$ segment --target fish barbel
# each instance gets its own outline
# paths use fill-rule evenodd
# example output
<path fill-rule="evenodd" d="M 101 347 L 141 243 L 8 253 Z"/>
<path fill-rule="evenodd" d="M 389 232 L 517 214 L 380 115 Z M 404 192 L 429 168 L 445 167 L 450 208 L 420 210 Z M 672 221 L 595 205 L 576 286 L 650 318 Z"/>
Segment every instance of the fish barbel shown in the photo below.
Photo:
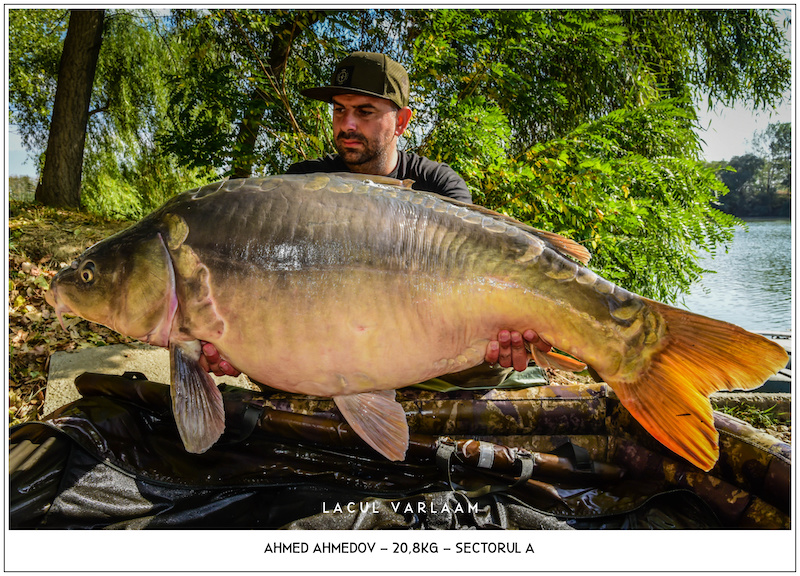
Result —
<path fill-rule="evenodd" d="M 658 441 L 700 468 L 708 471 L 718 459 L 718 439 L 708 395 L 717 390 L 755 388 L 787 364 L 788 354 L 776 343 L 731 324 L 690 313 L 631 293 L 600 277 L 585 266 L 590 254 L 581 246 L 556 234 L 540 231 L 486 209 L 403 187 L 397 181 L 352 175 L 313 174 L 224 181 L 180 194 L 133 226 L 95 245 L 55 276 L 46 297 L 59 314 L 72 313 L 149 343 L 170 348 L 173 412 L 186 450 L 201 453 L 214 444 L 224 430 L 223 400 L 212 378 L 199 367 L 200 340 L 211 342 L 230 363 L 255 380 L 285 391 L 333 398 L 344 418 L 369 445 L 391 460 L 403 460 L 408 444 L 408 425 L 393 390 L 481 364 L 488 342 L 502 329 L 535 331 L 554 347 L 588 364 L 616 393 L 624 406 Z M 536 363 L 572 369 L 579 363 L 558 353 L 545 354 L 532 347 Z M 288 359 L 287 350 L 302 360 Z"/>

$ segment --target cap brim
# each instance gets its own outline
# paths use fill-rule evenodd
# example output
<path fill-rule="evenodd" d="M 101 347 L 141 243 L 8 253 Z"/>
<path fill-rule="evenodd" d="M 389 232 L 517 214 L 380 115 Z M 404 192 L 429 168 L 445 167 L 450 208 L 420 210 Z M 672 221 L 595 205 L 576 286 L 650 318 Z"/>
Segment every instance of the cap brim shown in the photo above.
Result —
<path fill-rule="evenodd" d="M 333 96 L 344 94 L 361 94 L 388 100 L 396 104 L 392 99 L 384 97 L 384 95 L 369 91 L 347 87 L 337 87 L 327 86 L 325 87 L 318 87 L 301 90 L 300 94 L 306 97 L 330 103 Z"/>

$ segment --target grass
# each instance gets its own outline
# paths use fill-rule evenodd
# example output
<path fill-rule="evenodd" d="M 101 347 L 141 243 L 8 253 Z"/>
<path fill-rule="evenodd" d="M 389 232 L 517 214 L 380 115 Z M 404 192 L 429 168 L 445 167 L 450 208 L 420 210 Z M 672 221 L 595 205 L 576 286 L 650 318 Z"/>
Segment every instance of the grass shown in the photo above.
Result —
<path fill-rule="evenodd" d="M 739 404 L 731 406 L 721 407 L 717 410 L 721 412 L 748 422 L 755 427 L 762 428 L 773 427 L 783 423 L 775 417 L 774 413 L 775 407 L 764 410 L 745 404 Z"/>
<path fill-rule="evenodd" d="M 783 413 L 778 414 L 777 405 L 766 409 L 759 408 L 748 404 L 741 403 L 736 405 L 722 406 L 717 408 L 718 411 L 742 420 L 746 422 L 755 428 L 765 431 L 787 443 L 791 443 L 791 427 L 790 414 Z"/>

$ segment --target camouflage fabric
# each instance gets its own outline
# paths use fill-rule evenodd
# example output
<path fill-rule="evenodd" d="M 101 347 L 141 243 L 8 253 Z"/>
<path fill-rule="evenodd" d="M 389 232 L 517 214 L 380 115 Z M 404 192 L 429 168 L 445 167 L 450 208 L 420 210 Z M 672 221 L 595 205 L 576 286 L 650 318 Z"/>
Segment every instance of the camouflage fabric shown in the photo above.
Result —
<path fill-rule="evenodd" d="M 710 472 L 705 473 L 671 453 L 649 435 L 619 402 L 610 387 L 603 383 L 577 385 L 539 386 L 520 389 L 462 390 L 444 393 L 410 388 L 398 390 L 398 399 L 404 406 L 412 433 L 433 436 L 441 435 L 473 439 L 540 453 L 552 452 L 567 441 L 586 449 L 593 460 L 613 464 L 625 469 L 631 476 L 661 483 L 666 488 L 689 490 L 703 499 L 725 524 L 780 528 L 790 528 L 791 446 L 731 416 L 715 411 L 715 425 L 720 434 L 720 460 Z M 267 404 L 275 410 L 337 418 L 332 401 L 305 398 L 276 392 L 268 397 Z"/>
<path fill-rule="evenodd" d="M 54 412 L 45 421 L 12 430 L 10 446 L 12 524 L 36 525 L 44 514 L 51 526 L 79 526 L 82 521 L 63 513 L 83 509 L 51 485 L 44 497 L 35 488 L 44 486 L 32 470 L 73 452 L 66 448 L 34 465 L 29 460 L 38 442 L 47 443 L 54 429 L 74 440 L 86 451 L 80 474 L 101 477 L 122 474 L 136 479 L 136 494 L 98 494 L 104 501 L 137 502 L 137 510 L 148 509 L 152 492 L 162 498 L 168 487 L 176 501 L 162 511 L 143 519 L 122 508 L 107 522 L 132 527 L 169 525 L 178 516 L 203 525 L 202 510 L 176 512 L 180 498 L 191 505 L 198 501 L 193 491 L 213 492 L 228 505 L 241 507 L 248 497 L 269 504 L 269 519 L 252 520 L 260 525 L 330 528 L 319 524 L 319 501 L 371 499 L 386 512 L 385 527 L 431 528 L 438 526 L 390 514 L 385 499 L 465 499 L 484 511 L 472 516 L 449 517 L 450 527 L 479 527 L 501 509 L 518 519 L 502 527 L 545 526 L 541 518 L 552 517 L 561 528 L 790 528 L 791 451 L 788 445 L 729 416 L 715 412 L 721 451 L 719 463 L 707 474 L 674 455 L 648 435 L 603 384 L 438 392 L 408 388 L 397 391 L 411 427 L 411 442 L 405 462 L 390 462 L 373 452 L 340 417 L 331 400 L 229 387 L 222 389 L 228 427 L 221 441 L 204 454 L 186 454 L 170 414 L 169 387 L 137 377 L 84 374 L 75 381 L 84 398 Z M 286 490 L 303 492 L 303 510 L 283 509 Z M 356 527 L 363 521 L 357 516 L 337 516 L 337 522 Z M 223 518 L 244 526 L 249 516 Z M 99 492 L 76 491 L 80 499 Z M 86 502 L 86 510 L 94 510 L 96 501 Z"/>

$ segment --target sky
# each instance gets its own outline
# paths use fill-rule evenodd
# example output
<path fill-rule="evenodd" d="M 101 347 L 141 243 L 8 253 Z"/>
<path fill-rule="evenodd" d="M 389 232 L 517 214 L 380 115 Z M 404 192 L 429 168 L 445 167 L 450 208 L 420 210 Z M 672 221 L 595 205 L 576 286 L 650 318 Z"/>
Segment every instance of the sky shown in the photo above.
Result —
<path fill-rule="evenodd" d="M 781 106 L 773 110 L 754 112 L 741 105 L 732 108 L 718 107 L 709 112 L 704 104 L 699 110 L 699 122 L 702 129 L 697 132 L 703 141 L 703 156 L 706 161 L 729 160 L 735 156 L 739 156 L 753 151 L 753 140 L 755 132 L 763 132 L 770 123 L 793 122 L 793 114 L 791 98 L 787 98 Z"/>
<path fill-rule="evenodd" d="M 8 172 L 9 176 L 35 176 L 35 170 L 28 158 L 28 154 L 22 147 L 19 135 L 14 132 L 12 127 L 9 127 L 9 131 L 7 143 L 8 149 L 8 164 L 9 168 Z"/>

